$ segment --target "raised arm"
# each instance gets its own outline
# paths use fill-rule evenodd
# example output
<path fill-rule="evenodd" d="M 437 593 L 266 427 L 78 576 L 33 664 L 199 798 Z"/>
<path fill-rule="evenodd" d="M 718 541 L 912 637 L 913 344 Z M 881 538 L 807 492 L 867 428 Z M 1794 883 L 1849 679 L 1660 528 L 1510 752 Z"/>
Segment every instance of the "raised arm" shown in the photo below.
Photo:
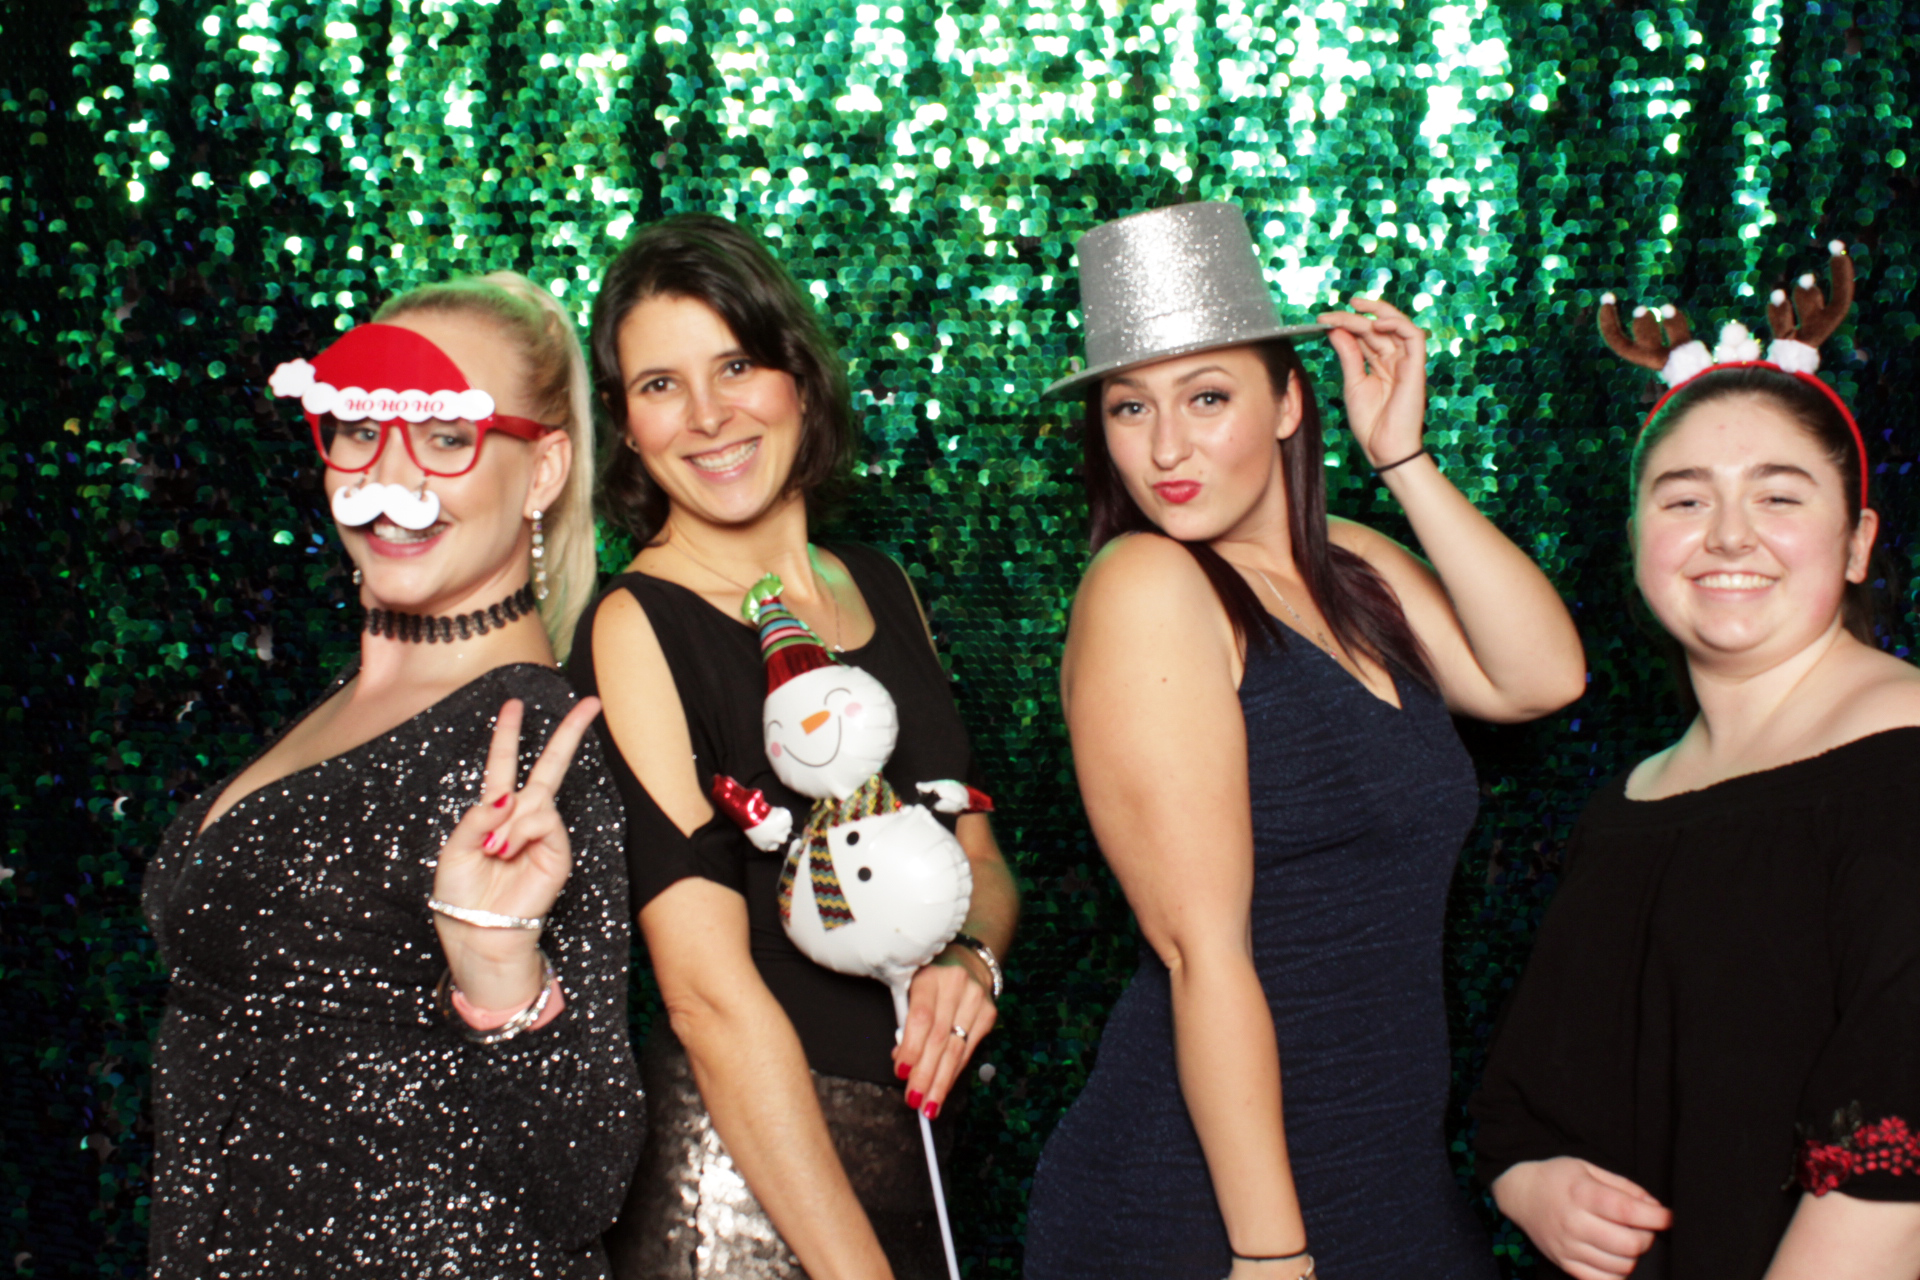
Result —
<path fill-rule="evenodd" d="M 783 1238 L 811 1277 L 890 1277 L 888 1264 L 833 1146 L 798 1035 L 751 961 L 746 901 L 733 888 L 692 876 L 672 885 L 642 907 L 638 915 L 672 1027 L 688 1054 L 697 1087 L 729 1154 Z M 596 614 L 592 642 L 607 723 L 615 747 L 667 817 L 687 835 L 714 816 L 699 785 L 684 708 L 658 640 L 639 603 L 623 592 L 607 599 Z"/>
<path fill-rule="evenodd" d="M 1184 548 L 1158 536 L 1138 535 L 1117 542 L 1095 559 L 1076 598 L 1063 667 L 1063 695 L 1082 797 L 1094 832 L 1132 906 L 1144 935 L 1170 971 L 1177 1066 L 1186 1103 L 1201 1142 L 1234 1253 L 1280 1257 L 1305 1248 L 1305 1230 L 1288 1160 L 1282 1117 L 1281 1052 L 1252 954 L 1250 930 L 1254 864 L 1244 721 L 1237 696 L 1236 651 L 1229 622 L 1201 569 Z M 1236 1264 L 1235 1276 L 1261 1274 L 1249 1266 L 1279 1264 Z"/>
<path fill-rule="evenodd" d="M 1350 426 L 1372 465 L 1390 467 L 1381 477 L 1404 510 L 1426 557 L 1425 563 L 1382 535 L 1344 521 L 1333 522 L 1332 539 L 1367 559 L 1397 593 L 1409 621 L 1431 656 L 1447 703 L 1455 712 L 1494 722 L 1520 722 L 1549 714 L 1579 697 L 1586 687 L 1584 654 L 1573 621 L 1554 587 L 1531 559 L 1478 511 L 1422 450 L 1425 409 L 1425 332 L 1388 304 L 1356 298 L 1352 305 L 1363 314 L 1329 313 L 1318 318 L 1333 327 L 1332 341 L 1343 369 Z"/>
<path fill-rule="evenodd" d="M 536 939 L 557 977 L 536 1022 L 493 1043 L 476 1043 L 450 1021 L 442 1026 L 460 1052 L 447 1075 L 480 1099 L 473 1109 L 476 1159 L 500 1186 L 520 1188 L 520 1207 L 538 1231 L 570 1249 L 589 1248 L 616 1218 L 642 1140 L 643 1106 L 626 1025 L 629 924 L 618 809 L 596 741 L 581 739 L 598 706 L 586 698 L 562 719 L 557 702 L 511 700 L 499 718 L 482 796 L 442 848 L 436 869 L 434 898 L 479 911 L 546 919 L 543 930 L 481 928 L 437 915 L 452 980 L 461 993 L 496 992 L 470 1002 L 484 1008 L 519 1009 L 539 993 L 543 984 Z M 518 787 L 517 764 L 545 744 Z M 485 1025 L 498 1033 L 504 1013 Z"/>

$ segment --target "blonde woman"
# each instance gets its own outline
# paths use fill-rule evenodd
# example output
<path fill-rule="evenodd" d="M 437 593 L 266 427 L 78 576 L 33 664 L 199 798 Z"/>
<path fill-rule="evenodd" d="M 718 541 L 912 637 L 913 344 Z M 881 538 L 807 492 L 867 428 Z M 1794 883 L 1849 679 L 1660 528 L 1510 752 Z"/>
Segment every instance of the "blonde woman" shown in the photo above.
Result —
<path fill-rule="evenodd" d="M 359 653 L 321 698 L 240 770 L 185 806 L 148 867 L 143 902 L 172 981 L 155 1057 L 158 1146 L 151 1247 L 154 1277 L 317 1274 L 601 1277 L 606 1271 L 597 1238 L 615 1213 L 637 1152 L 640 1100 L 624 1019 L 628 933 L 621 811 L 587 729 L 598 704 L 577 699 L 553 667 L 592 588 L 591 429 L 583 361 L 571 323 L 530 281 L 498 275 L 423 288 L 397 299 L 314 359 L 280 366 L 272 390 L 300 398 L 367 615 Z"/>

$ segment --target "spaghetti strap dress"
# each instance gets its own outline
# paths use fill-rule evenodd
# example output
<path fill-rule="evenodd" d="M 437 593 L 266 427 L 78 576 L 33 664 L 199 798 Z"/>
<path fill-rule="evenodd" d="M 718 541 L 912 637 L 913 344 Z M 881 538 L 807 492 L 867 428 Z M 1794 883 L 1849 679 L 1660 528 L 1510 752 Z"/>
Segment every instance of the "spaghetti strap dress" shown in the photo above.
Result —
<path fill-rule="evenodd" d="M 1489 1280 L 1496 1274 L 1488 1243 L 1452 1172 L 1443 1130 L 1451 1075 L 1442 986 L 1442 927 L 1450 877 L 1478 806 L 1474 770 L 1440 698 L 1413 680 L 1396 678 L 1400 709 L 1376 697 L 1316 646 L 1292 641 L 1251 645 L 1239 694 L 1246 725 L 1255 864 L 1252 928 L 1255 962 L 1277 1029 L 1288 1152 L 1312 1252 L 1322 1274 L 1342 1280 Z M 1209 1172 L 1177 1076 L 1169 973 L 1155 953 L 1143 947 L 1139 968 L 1106 1023 L 1089 1083 L 1046 1144 L 1031 1197 L 1025 1268 L 1029 1280 L 1220 1280 L 1231 1268 L 1231 1250 Z"/>

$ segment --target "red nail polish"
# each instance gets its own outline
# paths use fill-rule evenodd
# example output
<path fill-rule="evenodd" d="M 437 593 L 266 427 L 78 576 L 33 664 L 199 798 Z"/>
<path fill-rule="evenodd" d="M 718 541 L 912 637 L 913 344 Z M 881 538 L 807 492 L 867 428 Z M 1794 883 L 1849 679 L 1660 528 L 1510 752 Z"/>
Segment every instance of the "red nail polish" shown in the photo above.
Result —
<path fill-rule="evenodd" d="M 912 1071 L 912 1064 L 903 1062 L 896 1065 L 896 1072 L 897 1078 L 904 1080 L 910 1078 Z"/>
<path fill-rule="evenodd" d="M 495 852 L 504 845 L 504 841 L 499 832 L 493 832 L 488 834 L 482 845 L 483 852 L 490 853 Z"/>
<path fill-rule="evenodd" d="M 940 1104 L 937 1100 L 926 1103 L 923 1113 L 929 1121 L 936 1119 L 940 1111 Z"/>
<path fill-rule="evenodd" d="M 906 1096 L 907 1102 L 910 1108 L 919 1109 L 924 1095 L 918 1090 L 909 1090 Z"/>
<path fill-rule="evenodd" d="M 504 808 L 508 803 L 512 795 L 511 791 L 504 794 L 493 803 L 493 807 L 497 808 Z"/>

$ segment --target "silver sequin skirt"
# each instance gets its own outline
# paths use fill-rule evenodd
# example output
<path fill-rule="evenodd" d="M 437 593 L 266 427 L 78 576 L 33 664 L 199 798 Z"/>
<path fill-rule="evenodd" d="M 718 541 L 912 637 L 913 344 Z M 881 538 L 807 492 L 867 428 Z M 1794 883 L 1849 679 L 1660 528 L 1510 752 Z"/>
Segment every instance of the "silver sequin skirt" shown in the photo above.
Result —
<path fill-rule="evenodd" d="M 806 1275 L 733 1164 L 702 1101 L 683 1047 L 663 1028 L 656 1028 L 641 1059 L 648 1120 L 646 1143 L 623 1212 L 605 1240 L 614 1280 L 805 1280 Z M 945 1262 L 918 1123 L 897 1089 L 816 1073 L 812 1078 L 836 1148 L 898 1280 L 946 1280 Z M 951 1115 L 945 1115 L 932 1126 L 943 1160 L 951 1145 Z"/>

